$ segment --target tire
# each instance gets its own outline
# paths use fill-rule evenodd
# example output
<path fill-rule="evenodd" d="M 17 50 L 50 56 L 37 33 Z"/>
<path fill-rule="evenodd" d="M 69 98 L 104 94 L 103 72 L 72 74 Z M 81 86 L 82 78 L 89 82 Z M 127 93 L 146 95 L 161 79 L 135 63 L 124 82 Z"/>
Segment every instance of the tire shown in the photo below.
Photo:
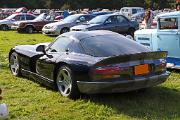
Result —
<path fill-rule="evenodd" d="M 128 31 L 128 34 L 132 36 L 134 39 L 134 35 L 135 29 L 134 28 L 130 28 Z"/>
<path fill-rule="evenodd" d="M 80 93 L 78 89 L 76 79 L 75 81 L 73 73 L 72 71 L 68 66 L 64 65 L 63 66 L 59 68 L 56 79 L 56 83 L 58 90 L 62 96 L 67 97 L 71 99 L 76 99 L 80 97 Z"/>
<path fill-rule="evenodd" d="M 34 28 L 31 26 L 27 26 L 25 29 L 26 33 L 32 34 L 34 32 Z"/>
<path fill-rule="evenodd" d="M 60 34 L 64 34 L 63 33 L 69 32 L 69 28 L 63 28 L 60 32 Z"/>
<path fill-rule="evenodd" d="M 11 72 L 14 76 L 21 76 L 21 70 L 19 62 L 18 54 L 16 52 L 12 52 L 10 56 L 9 65 Z"/>
<path fill-rule="evenodd" d="M 4 31 L 6 31 L 10 28 L 6 25 L 4 23 L 2 26 L 1 24 L 1 29 Z"/>

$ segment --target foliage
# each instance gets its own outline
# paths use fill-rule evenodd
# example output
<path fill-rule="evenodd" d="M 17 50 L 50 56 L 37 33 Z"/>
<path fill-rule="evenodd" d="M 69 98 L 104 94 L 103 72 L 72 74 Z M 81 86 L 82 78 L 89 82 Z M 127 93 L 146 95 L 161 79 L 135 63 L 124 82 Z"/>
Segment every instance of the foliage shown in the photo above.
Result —
<path fill-rule="evenodd" d="M 39 33 L 35 34 L 19 34 L 13 31 L 8 31 L 4 32 L 0 31 L 0 87 L 2 88 L 3 92 L 2 96 L 4 97 L 2 102 L 7 103 L 9 107 L 10 119 L 15 120 L 122 120 L 153 120 L 151 119 L 160 120 L 170 120 L 168 119 L 176 120 L 180 120 L 180 76 L 179 72 L 173 72 L 167 81 L 163 84 L 157 87 L 149 88 L 144 92 L 134 92 L 114 94 L 110 94 L 104 95 L 105 94 L 93 95 L 83 95 L 81 99 L 74 101 L 64 97 L 60 96 L 58 92 L 40 85 L 41 84 L 36 83 L 31 79 L 24 78 L 20 78 L 12 76 L 8 68 L 8 53 L 11 48 L 16 45 L 21 44 L 34 44 L 36 43 L 52 41 L 55 38 L 45 36 Z"/>
<path fill-rule="evenodd" d="M 17 8 L 15 7 L 20 7 L 24 6 L 31 9 L 38 8 L 51 8 L 59 9 L 63 7 L 64 5 L 66 9 L 66 7 L 74 10 L 78 9 L 87 8 L 93 9 L 98 8 L 104 8 L 115 9 L 119 9 L 124 6 L 140 6 L 146 8 L 150 7 L 155 9 L 160 8 L 173 7 L 173 3 L 175 6 L 175 1 L 173 0 L 163 0 L 163 4 L 162 5 L 162 0 L 124 0 L 0 0 L 0 7 L 12 7 Z M 67 6 L 68 4 L 68 7 Z"/>

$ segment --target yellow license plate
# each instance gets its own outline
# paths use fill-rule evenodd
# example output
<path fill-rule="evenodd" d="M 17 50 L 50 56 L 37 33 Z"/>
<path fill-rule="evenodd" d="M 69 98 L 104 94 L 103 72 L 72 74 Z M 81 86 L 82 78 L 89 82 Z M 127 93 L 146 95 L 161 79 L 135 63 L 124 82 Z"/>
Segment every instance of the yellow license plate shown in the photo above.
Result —
<path fill-rule="evenodd" d="M 143 64 L 145 65 L 139 65 L 134 67 L 135 76 L 136 75 L 142 75 L 150 73 L 149 72 L 149 65 L 147 64 Z"/>

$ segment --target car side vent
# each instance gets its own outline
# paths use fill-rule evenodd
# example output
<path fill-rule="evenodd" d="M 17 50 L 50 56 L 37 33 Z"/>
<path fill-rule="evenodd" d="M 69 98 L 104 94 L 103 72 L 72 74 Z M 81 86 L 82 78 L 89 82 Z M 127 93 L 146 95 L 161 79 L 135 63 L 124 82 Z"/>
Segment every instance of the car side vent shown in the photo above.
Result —
<path fill-rule="evenodd" d="M 140 43 L 145 46 L 150 46 L 150 44 L 148 43 Z"/>
<path fill-rule="evenodd" d="M 149 41 L 150 39 L 151 38 L 139 37 L 138 36 L 138 40 L 145 40 Z"/>

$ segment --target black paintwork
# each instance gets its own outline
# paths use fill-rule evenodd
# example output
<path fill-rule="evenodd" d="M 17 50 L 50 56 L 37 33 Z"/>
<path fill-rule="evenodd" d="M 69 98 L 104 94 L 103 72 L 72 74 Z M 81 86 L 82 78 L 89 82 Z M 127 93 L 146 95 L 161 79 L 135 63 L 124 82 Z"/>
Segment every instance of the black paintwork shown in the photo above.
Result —
<path fill-rule="evenodd" d="M 81 92 L 83 92 L 83 90 L 84 86 L 82 86 L 82 82 L 94 82 L 90 73 L 91 69 L 94 68 L 102 66 L 106 66 L 114 64 L 117 64 L 124 65 L 125 62 L 128 66 L 136 63 L 127 64 L 133 61 L 139 61 L 136 64 L 143 64 L 147 62 L 146 59 L 150 59 L 153 64 L 153 60 L 158 59 L 165 58 L 166 56 L 166 52 L 152 52 L 146 48 L 140 45 L 139 46 L 143 48 L 142 51 L 139 51 L 136 53 L 117 56 L 103 57 L 96 57 L 88 55 L 84 53 L 70 51 L 60 52 L 48 52 L 48 48 L 47 46 L 46 53 L 45 55 L 43 52 L 38 52 L 37 53 L 36 48 L 41 45 L 50 46 L 53 42 L 51 43 L 44 43 L 33 45 L 20 45 L 15 47 L 11 49 L 11 50 L 9 54 L 10 56 L 13 51 L 18 52 L 21 69 L 22 74 L 25 76 L 32 77 L 36 79 L 38 81 L 47 85 L 48 86 L 54 86 L 54 81 L 56 78 L 57 72 L 60 66 L 65 65 L 69 66 L 72 70 L 79 85 Z M 82 38 L 83 39 L 89 37 L 94 37 L 102 35 L 119 35 L 119 34 L 108 31 L 92 31 L 82 32 L 78 31 L 80 32 L 71 32 L 60 35 L 58 38 L 63 37 L 67 37 L 74 40 L 73 44 L 70 49 L 78 49 L 76 48 L 76 44 L 80 42 Z M 121 39 L 128 39 L 124 37 L 118 37 Z M 138 44 L 133 41 L 132 40 L 133 44 Z M 131 42 L 130 39 L 129 42 Z M 166 77 L 168 76 L 167 74 Z"/>

